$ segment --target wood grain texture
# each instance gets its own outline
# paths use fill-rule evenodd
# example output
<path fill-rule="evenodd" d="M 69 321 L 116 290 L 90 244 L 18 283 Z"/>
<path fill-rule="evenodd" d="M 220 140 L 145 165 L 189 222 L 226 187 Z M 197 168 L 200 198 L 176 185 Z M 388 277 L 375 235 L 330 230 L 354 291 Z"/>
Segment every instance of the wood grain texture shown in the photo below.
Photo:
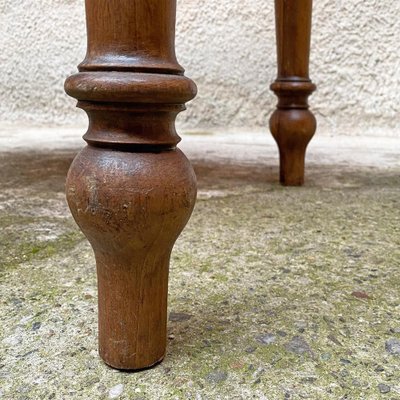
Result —
<path fill-rule="evenodd" d="M 67 199 L 74 218 L 92 245 L 96 257 L 98 281 L 99 325 L 99 354 L 109 366 L 125 370 L 137 370 L 150 367 L 162 360 L 166 350 L 167 306 L 169 261 L 173 245 L 189 219 L 196 199 L 196 178 L 189 162 L 176 146 L 180 140 L 175 128 L 175 119 L 178 113 L 185 109 L 184 104 L 196 95 L 196 85 L 183 75 L 183 69 L 176 61 L 174 44 L 176 0 L 86 0 L 88 47 L 86 58 L 79 66 L 80 72 L 68 78 L 65 84 L 65 91 L 78 100 L 78 106 L 88 113 L 89 127 L 84 138 L 89 145 L 79 153 L 72 165 L 67 178 Z"/>
<path fill-rule="evenodd" d="M 278 78 L 270 87 L 279 98 L 277 109 L 273 114 L 270 121 L 271 132 L 278 145 L 280 154 L 280 180 L 283 185 L 298 186 L 304 184 L 305 156 L 307 147 L 316 130 L 316 119 L 309 109 L 308 98 L 316 88 L 309 78 L 309 66 L 311 31 L 312 9 L 312 0 L 275 0 L 278 67 Z"/>

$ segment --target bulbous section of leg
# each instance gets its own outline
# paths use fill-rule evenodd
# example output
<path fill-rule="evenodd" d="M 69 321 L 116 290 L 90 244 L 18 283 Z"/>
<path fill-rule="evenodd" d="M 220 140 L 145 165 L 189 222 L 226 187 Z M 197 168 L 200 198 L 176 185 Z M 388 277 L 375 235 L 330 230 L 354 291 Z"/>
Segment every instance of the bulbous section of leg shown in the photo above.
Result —
<path fill-rule="evenodd" d="M 97 264 L 99 305 L 99 344 L 100 354 L 106 363 L 117 369 L 135 370 L 150 367 L 163 359 L 166 347 L 167 305 L 169 260 L 173 245 L 190 218 L 196 198 L 196 179 L 191 165 L 180 150 L 173 150 L 156 153 L 134 153 L 87 146 L 74 160 L 67 178 L 67 199 L 74 218 L 90 242 L 94 250 Z"/>
<path fill-rule="evenodd" d="M 305 162 L 305 156 L 307 147 L 315 133 L 317 124 L 314 115 L 307 109 L 277 109 L 273 114 L 270 120 L 270 130 L 278 145 L 280 156 L 280 180 L 282 184 L 290 186 L 300 186 L 304 184 Z"/>

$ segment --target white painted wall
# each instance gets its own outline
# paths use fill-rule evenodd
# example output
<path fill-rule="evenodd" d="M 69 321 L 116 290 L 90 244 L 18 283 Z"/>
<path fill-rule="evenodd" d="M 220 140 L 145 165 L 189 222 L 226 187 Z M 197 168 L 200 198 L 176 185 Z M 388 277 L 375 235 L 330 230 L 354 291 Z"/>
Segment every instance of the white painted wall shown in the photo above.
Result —
<path fill-rule="evenodd" d="M 400 136 L 400 0 L 315 0 L 311 76 L 320 89 L 310 100 L 319 121 L 321 131 L 334 134 L 376 134 Z M 186 128 L 244 127 L 249 128 L 266 127 L 269 115 L 275 104 L 275 99 L 269 90 L 269 85 L 274 78 L 276 67 L 273 0 L 178 0 L 178 21 L 177 50 L 179 61 L 186 69 L 188 76 L 195 80 L 199 88 L 198 98 L 188 105 L 188 111 L 179 117 L 179 123 Z M 23 124 L 70 125 L 86 123 L 81 111 L 74 109 L 75 102 L 63 93 L 64 78 L 74 72 L 85 53 L 84 0 L 0 0 L 0 121 Z"/>

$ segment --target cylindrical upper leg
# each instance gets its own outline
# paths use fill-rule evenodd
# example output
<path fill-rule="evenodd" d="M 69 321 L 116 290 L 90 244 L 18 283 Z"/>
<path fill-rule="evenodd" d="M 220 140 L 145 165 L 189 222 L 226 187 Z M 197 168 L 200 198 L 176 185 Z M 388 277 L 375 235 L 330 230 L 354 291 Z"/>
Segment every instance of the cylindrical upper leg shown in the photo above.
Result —
<path fill-rule="evenodd" d="M 167 71 L 171 73 L 180 73 L 184 70 L 177 62 L 175 52 L 175 30 L 176 0 L 86 0 L 86 7 L 88 42 L 87 56 L 80 66 L 80 71 L 97 70 L 148 70 Z"/>
<path fill-rule="evenodd" d="M 304 79 L 309 79 L 309 62 L 311 34 L 312 10 L 312 0 L 275 0 L 276 24 L 276 30 L 278 54 L 278 79 L 297 77 Z"/>

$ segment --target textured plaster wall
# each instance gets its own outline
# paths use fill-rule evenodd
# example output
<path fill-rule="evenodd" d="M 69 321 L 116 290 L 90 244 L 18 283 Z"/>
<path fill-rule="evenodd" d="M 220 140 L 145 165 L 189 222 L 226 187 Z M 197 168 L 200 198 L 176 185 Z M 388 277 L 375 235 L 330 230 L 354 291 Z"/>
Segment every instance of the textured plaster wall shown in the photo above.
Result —
<path fill-rule="evenodd" d="M 186 69 L 187 75 L 195 80 L 199 88 L 198 98 L 188 106 L 188 111 L 179 117 L 179 123 L 187 128 L 244 127 L 265 127 L 276 100 L 269 90 L 269 84 L 274 79 L 276 67 L 273 0 L 178 0 L 177 52 L 179 60 Z M 400 136 L 400 0 L 315 0 L 311 74 L 320 89 L 310 100 L 317 115 L 322 131 L 343 134 L 372 132 Z M 63 91 L 63 82 L 66 76 L 75 71 L 75 66 L 83 59 L 85 51 L 84 0 L 0 0 L 0 122 L 14 122 L 30 124 L 59 124 L 68 125 L 86 122 L 82 112 L 74 109 L 74 100 L 67 98 Z"/>

